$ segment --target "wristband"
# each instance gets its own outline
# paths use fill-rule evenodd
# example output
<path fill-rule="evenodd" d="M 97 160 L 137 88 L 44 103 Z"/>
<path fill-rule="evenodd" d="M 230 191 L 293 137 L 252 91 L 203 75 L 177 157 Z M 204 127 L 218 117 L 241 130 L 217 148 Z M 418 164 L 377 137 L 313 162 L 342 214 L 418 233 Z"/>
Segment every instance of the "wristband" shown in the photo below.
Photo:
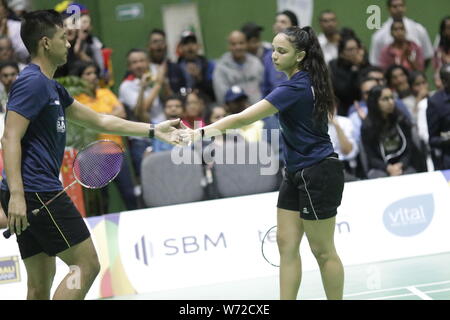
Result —
<path fill-rule="evenodd" d="M 152 124 L 150 124 L 149 133 L 149 138 L 153 139 L 155 135 L 155 126 Z"/>

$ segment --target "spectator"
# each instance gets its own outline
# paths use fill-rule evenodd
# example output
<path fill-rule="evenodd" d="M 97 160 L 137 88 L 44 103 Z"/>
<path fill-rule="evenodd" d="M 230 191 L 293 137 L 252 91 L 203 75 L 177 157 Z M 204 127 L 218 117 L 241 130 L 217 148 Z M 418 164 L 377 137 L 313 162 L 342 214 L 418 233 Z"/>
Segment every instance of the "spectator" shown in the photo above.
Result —
<path fill-rule="evenodd" d="M 424 59 L 422 49 L 415 43 L 406 39 L 406 32 L 404 23 L 402 19 L 394 19 L 391 25 L 391 34 L 394 40 L 395 41 L 382 49 L 380 59 L 380 66 L 385 70 L 391 65 L 395 64 L 404 66 L 409 71 L 417 70 L 422 71 L 424 70 Z"/>
<path fill-rule="evenodd" d="M 412 165 L 413 142 L 411 138 L 411 125 L 407 118 L 399 112 L 395 107 L 395 102 L 393 93 L 391 89 L 385 86 L 376 86 L 370 91 L 367 104 L 369 112 L 367 117 L 364 121 L 361 130 L 361 138 L 368 160 L 368 170 L 367 175 L 369 179 L 390 176 L 397 176 L 416 172 Z"/>
<path fill-rule="evenodd" d="M 208 125 L 217 121 L 225 117 L 226 115 L 226 111 L 224 107 L 222 106 L 214 106 L 205 118 L 206 120 L 206 124 Z"/>
<path fill-rule="evenodd" d="M 55 77 L 63 77 L 76 72 L 78 61 L 89 62 L 94 62 L 99 67 L 101 79 L 104 77 L 104 64 L 102 51 L 103 45 L 101 41 L 96 37 L 92 35 L 92 26 L 91 19 L 88 8 L 82 4 L 71 2 L 68 2 L 57 5 L 57 10 L 65 17 L 64 21 L 65 27 L 67 30 L 67 38 L 71 45 L 68 55 L 67 64 L 58 68 Z M 68 10 L 68 6 L 77 6 L 81 15 L 79 22 L 74 21 L 75 10 Z M 77 28 L 79 23 L 79 30 Z"/>
<path fill-rule="evenodd" d="M 440 23 L 439 34 L 439 43 L 436 49 L 434 56 L 433 64 L 435 72 L 439 72 L 441 66 L 444 64 L 450 63 L 450 16 L 446 16 Z"/>
<path fill-rule="evenodd" d="M 331 73 L 331 77 L 335 93 L 340 102 L 338 108 L 338 114 L 344 116 L 348 115 L 348 110 L 355 100 L 359 100 L 358 79 L 359 71 L 368 65 L 363 48 L 360 41 L 353 32 L 342 30 L 345 32 L 349 32 L 341 38 L 338 48 L 339 56 L 338 58 L 331 61 L 329 65 Z"/>
<path fill-rule="evenodd" d="M 241 31 L 232 31 L 228 38 L 229 48 L 229 52 L 225 53 L 217 63 L 216 67 L 213 74 L 213 83 L 216 99 L 219 104 L 223 104 L 226 91 L 231 87 L 238 84 L 247 93 L 252 104 L 257 102 L 261 99 L 262 95 L 260 87 L 263 79 L 263 66 L 259 59 L 247 52 L 247 44 L 245 36 Z"/>
<path fill-rule="evenodd" d="M 127 111 L 127 118 L 131 120 L 137 119 L 141 121 L 147 122 L 151 121 L 157 123 L 165 119 L 164 113 L 159 103 L 154 102 L 158 97 L 163 85 L 162 83 L 165 72 L 164 67 L 164 63 L 153 82 L 154 77 L 149 72 L 149 61 L 147 52 L 139 49 L 131 49 L 127 55 L 128 69 L 129 75 L 121 84 L 119 88 L 119 98 Z M 142 137 L 129 137 L 129 147 L 132 160 L 136 175 L 140 178 L 140 171 L 143 154 L 151 144 L 150 139 Z"/>
<path fill-rule="evenodd" d="M 207 104 L 215 101 L 215 97 L 212 82 L 212 76 L 215 66 L 213 62 L 198 54 L 201 45 L 198 44 L 196 35 L 190 31 L 184 31 L 181 36 L 179 48 L 181 54 L 179 58 L 178 63 L 185 76 L 188 89 L 197 90 L 208 98 Z"/>
<path fill-rule="evenodd" d="M 97 65 L 93 62 L 78 62 L 74 70 L 74 74 L 82 79 L 87 83 L 89 94 L 84 93 L 75 97 L 79 102 L 89 107 L 99 113 L 108 114 L 123 118 L 126 116 L 124 108 L 122 104 L 109 88 L 99 88 L 99 75 L 100 71 Z M 118 188 L 123 201 L 128 211 L 137 209 L 137 200 L 134 194 L 134 185 L 127 161 L 124 161 L 120 172 L 114 180 Z M 110 140 L 115 142 L 124 149 L 124 144 L 121 136 L 106 134 L 98 134 L 98 140 Z M 108 198 L 108 188 L 103 188 L 102 193 L 105 198 Z M 103 208 L 105 213 L 109 212 L 107 207 Z M 107 206 L 108 201 L 102 201 Z"/>
<path fill-rule="evenodd" d="M 398 65 L 392 65 L 387 69 L 386 74 L 387 85 L 394 93 L 395 98 L 403 99 L 411 94 L 411 90 L 408 82 L 409 74 L 408 70 L 402 66 Z"/>
<path fill-rule="evenodd" d="M 384 72 L 380 67 L 374 66 L 369 65 L 361 70 L 359 76 L 362 79 L 366 78 L 370 78 L 376 80 L 379 86 L 380 85 L 384 85 L 386 84 L 386 80 L 384 76 Z"/>
<path fill-rule="evenodd" d="M 390 31 L 392 23 L 394 19 L 402 19 L 404 23 L 407 35 L 407 39 L 414 42 L 422 49 L 425 60 L 425 68 L 427 67 L 429 62 L 433 56 L 433 48 L 430 39 L 426 30 L 422 25 L 405 16 L 406 10 L 406 0 L 387 0 L 387 6 L 391 17 L 383 24 L 381 28 L 372 35 L 370 58 L 370 63 L 379 67 L 381 63 L 380 58 L 382 49 L 393 42 L 393 39 Z"/>
<path fill-rule="evenodd" d="M 406 96 L 402 100 L 408 109 L 412 117 L 412 122 L 416 127 L 418 123 L 419 109 L 419 103 L 423 100 L 427 98 L 429 94 L 428 82 L 426 76 L 423 72 L 418 71 L 410 72 L 408 80 L 409 87 L 411 88 L 410 95 Z"/>
<path fill-rule="evenodd" d="M 17 60 L 14 56 L 14 52 L 12 47 L 12 43 L 10 39 L 6 36 L 0 36 L 0 63 L 10 62 L 17 61 Z M 18 64 L 20 72 L 26 65 L 24 64 L 19 62 Z"/>
<path fill-rule="evenodd" d="M 272 51 L 270 43 L 266 42 L 262 42 L 261 37 L 261 33 L 264 29 L 263 27 L 256 24 L 252 22 L 249 22 L 242 26 L 241 31 L 245 34 L 247 42 L 247 52 L 259 58 L 263 64 L 263 58 L 267 53 Z"/>
<path fill-rule="evenodd" d="M 179 65 L 170 61 L 167 57 L 167 49 L 166 36 L 165 32 L 159 29 L 154 29 L 149 33 L 148 44 L 148 50 L 150 61 L 150 70 L 152 74 L 156 74 L 164 64 L 167 64 L 167 68 L 164 67 L 165 72 L 164 76 L 163 87 L 161 91 L 161 96 L 163 99 L 174 94 L 180 94 L 182 88 L 187 88 L 187 83 L 184 74 Z M 159 102 L 161 111 L 163 108 L 161 102 Z"/>
<path fill-rule="evenodd" d="M 21 17 L 31 9 L 31 5 L 30 0 L 8 0 L 8 5 L 11 11 L 14 12 L 15 16 L 20 19 Z"/>
<path fill-rule="evenodd" d="M 328 64 L 332 60 L 338 58 L 338 46 L 340 39 L 340 34 L 338 28 L 338 24 L 336 14 L 330 10 L 326 10 L 321 12 L 319 16 L 319 24 L 322 31 L 323 32 L 318 35 L 318 39 L 324 55 L 325 61 Z"/>
<path fill-rule="evenodd" d="M 205 105 L 204 99 L 195 91 L 191 92 L 187 95 L 186 102 L 185 113 L 181 121 L 188 127 L 192 129 L 197 129 L 205 126 L 205 123 L 202 116 L 203 116 Z"/>
<path fill-rule="evenodd" d="M 276 70 L 273 64 L 272 59 L 272 50 L 267 52 L 263 58 L 264 70 L 264 78 L 262 88 L 262 92 L 263 96 L 268 95 L 274 88 L 287 79 L 286 75 L 282 72 Z M 281 12 L 277 13 L 275 22 L 273 26 L 273 30 L 274 34 L 278 33 L 282 30 L 294 26 L 298 26 L 298 21 L 297 16 L 291 10 L 286 10 Z"/>
<path fill-rule="evenodd" d="M 356 166 L 356 158 L 358 154 L 358 146 L 355 138 L 354 129 L 351 121 L 346 117 L 337 115 L 335 110 L 335 113 L 333 117 L 329 117 L 328 126 L 328 132 L 335 151 L 339 156 L 340 161 L 344 162 L 344 181 L 353 181 L 360 180 L 351 172 Z"/>
<path fill-rule="evenodd" d="M 28 50 L 26 48 L 23 42 L 20 34 L 21 26 L 21 22 L 8 17 L 9 9 L 7 2 L 7 0 L 0 0 L 0 36 L 7 36 L 11 40 L 12 46 L 14 53 L 14 60 L 21 63 L 27 63 L 29 56 Z"/>
<path fill-rule="evenodd" d="M 440 76 L 443 86 L 443 88 L 436 92 L 432 97 L 428 99 L 428 107 L 426 113 L 429 136 L 429 144 L 432 151 L 434 166 L 436 170 L 443 170 L 450 169 L 450 63 L 449 63 L 442 66 L 440 70 Z"/>
<path fill-rule="evenodd" d="M 19 73 L 19 68 L 17 63 L 13 62 L 4 62 L 0 64 L 0 102 L 1 112 L 6 112 L 6 107 L 10 90 L 13 83 L 16 79 Z"/>
<path fill-rule="evenodd" d="M 225 97 L 225 109 L 228 115 L 235 114 L 239 113 L 244 110 L 251 105 L 248 96 L 244 90 L 238 86 L 233 86 L 227 90 Z M 262 140 L 262 130 L 264 126 L 264 122 L 261 120 L 259 120 L 254 122 L 249 125 L 242 127 L 239 130 L 240 135 L 248 142 L 257 142 Z"/>
<path fill-rule="evenodd" d="M 185 107 L 184 104 L 184 99 L 179 95 L 175 95 L 167 98 L 164 104 L 164 112 L 167 120 L 181 119 L 183 115 Z M 152 139 L 152 146 L 151 148 L 152 152 L 159 152 L 172 150 L 174 146 L 157 139 Z"/>

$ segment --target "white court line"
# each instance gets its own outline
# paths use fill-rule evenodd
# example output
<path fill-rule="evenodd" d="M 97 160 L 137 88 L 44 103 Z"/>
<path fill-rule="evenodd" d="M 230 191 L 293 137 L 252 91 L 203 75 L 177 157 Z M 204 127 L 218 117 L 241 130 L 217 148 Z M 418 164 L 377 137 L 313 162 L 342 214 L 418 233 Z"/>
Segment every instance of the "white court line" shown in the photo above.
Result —
<path fill-rule="evenodd" d="M 410 286 L 406 288 L 414 294 L 418 296 L 423 300 L 434 300 L 429 296 L 425 293 L 426 292 L 421 291 L 415 287 L 414 286 Z"/>
<path fill-rule="evenodd" d="M 408 294 L 395 295 L 389 296 L 385 296 L 376 298 L 372 298 L 368 300 L 381 300 L 395 298 L 411 296 L 414 296 L 415 294 L 410 293 Z"/>
<path fill-rule="evenodd" d="M 426 291 L 424 292 L 428 294 L 429 293 L 436 293 L 450 291 L 450 288 L 446 288 L 448 289 L 440 289 L 436 290 Z"/>

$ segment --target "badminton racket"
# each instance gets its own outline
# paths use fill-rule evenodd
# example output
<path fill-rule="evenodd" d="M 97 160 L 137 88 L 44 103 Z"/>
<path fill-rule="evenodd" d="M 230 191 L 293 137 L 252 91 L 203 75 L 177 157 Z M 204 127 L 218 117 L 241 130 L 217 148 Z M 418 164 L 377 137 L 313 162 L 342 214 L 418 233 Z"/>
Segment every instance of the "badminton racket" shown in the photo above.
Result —
<path fill-rule="evenodd" d="M 278 250 L 278 246 L 276 245 L 276 241 L 270 241 L 267 237 L 271 238 L 269 235 L 271 234 L 273 229 L 277 228 L 276 224 L 268 230 L 262 240 L 261 247 L 261 252 L 264 259 L 271 265 L 275 267 L 280 267 L 279 262 L 280 258 Z"/>
<path fill-rule="evenodd" d="M 121 169 L 123 161 L 123 149 L 115 142 L 108 140 L 98 140 L 88 145 L 77 154 L 73 162 L 73 175 L 75 180 L 58 193 L 39 208 L 33 210 L 31 214 L 36 215 L 51 203 L 67 190 L 77 183 L 88 189 L 98 189 L 104 187 L 114 180 L 119 173 Z M 5 238 L 9 238 L 12 234 L 8 228 L 3 234 Z"/>

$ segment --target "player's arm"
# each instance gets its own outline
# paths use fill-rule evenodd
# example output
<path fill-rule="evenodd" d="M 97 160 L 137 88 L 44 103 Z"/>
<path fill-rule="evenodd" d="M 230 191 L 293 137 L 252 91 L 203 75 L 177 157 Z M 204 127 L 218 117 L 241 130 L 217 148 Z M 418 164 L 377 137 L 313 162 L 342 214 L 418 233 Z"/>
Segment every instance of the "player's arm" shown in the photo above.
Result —
<path fill-rule="evenodd" d="M 100 132 L 124 136 L 136 136 L 147 137 L 149 134 L 150 125 L 148 123 L 134 122 L 123 119 L 110 115 L 98 113 L 87 107 L 75 100 L 66 110 L 66 115 L 68 120 L 80 126 L 86 127 L 94 130 Z M 174 127 L 179 125 L 180 119 L 176 120 L 171 120 L 160 123 L 155 126 L 155 137 L 165 142 L 173 144 L 178 144 L 178 134 Z"/>
<path fill-rule="evenodd" d="M 26 213 L 26 205 L 23 184 L 21 169 L 22 159 L 22 154 L 21 141 L 29 125 L 29 120 L 21 115 L 13 111 L 8 111 L 6 119 L 4 134 L 1 140 L 3 149 L 4 165 L 7 178 L 8 186 L 10 193 L 10 198 L 8 208 L 8 223 L 11 234 L 15 233 L 18 235 L 27 228 L 28 224 Z"/>
<path fill-rule="evenodd" d="M 278 112 L 278 109 L 273 106 L 269 101 L 264 99 L 247 108 L 241 112 L 237 114 L 230 115 L 201 129 L 203 129 L 205 138 L 219 135 L 229 129 L 234 129 L 242 127 L 269 116 L 274 114 Z M 194 140 L 198 140 L 200 133 L 200 129 L 194 130 Z"/>

